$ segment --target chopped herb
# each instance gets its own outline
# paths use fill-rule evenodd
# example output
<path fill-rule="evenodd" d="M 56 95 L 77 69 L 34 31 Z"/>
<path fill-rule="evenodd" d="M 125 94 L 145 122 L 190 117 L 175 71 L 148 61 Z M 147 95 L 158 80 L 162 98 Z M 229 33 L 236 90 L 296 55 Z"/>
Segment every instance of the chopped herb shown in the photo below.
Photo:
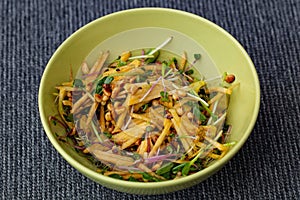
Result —
<path fill-rule="evenodd" d="M 102 94 L 103 90 L 103 89 L 102 85 L 98 84 L 97 85 L 95 91 L 96 94 Z"/>
<path fill-rule="evenodd" d="M 106 77 L 106 79 L 104 80 L 104 84 L 110 84 L 114 79 L 114 77 L 110 76 Z"/>
<path fill-rule="evenodd" d="M 117 174 L 112 174 L 108 176 L 116 179 L 123 180 L 123 177 L 121 175 Z"/>
<path fill-rule="evenodd" d="M 103 133 L 106 137 L 110 139 L 112 136 L 112 134 L 110 132 L 106 131 L 103 132 Z"/>
<path fill-rule="evenodd" d="M 183 176 L 187 176 L 190 170 L 191 165 L 189 161 L 188 163 L 186 163 L 182 169 L 182 174 Z"/>
<path fill-rule="evenodd" d="M 144 173 L 140 173 L 142 174 L 144 179 L 149 180 L 153 179 L 152 178 L 152 176 L 145 172 L 142 172 Z"/>
<path fill-rule="evenodd" d="M 202 122 L 206 121 L 207 118 L 206 117 L 200 110 L 199 106 L 194 106 L 193 109 L 193 113 L 196 118 L 200 121 Z"/>
<path fill-rule="evenodd" d="M 64 116 L 66 120 L 66 121 L 71 122 L 73 122 L 74 121 L 73 116 L 74 115 L 70 113 L 70 114 Z"/>
<path fill-rule="evenodd" d="M 63 109 L 64 113 L 70 113 L 71 107 L 69 106 L 64 106 Z"/>
<path fill-rule="evenodd" d="M 118 60 L 117 63 L 117 67 L 121 67 L 127 65 L 127 63 L 120 60 Z"/>
<path fill-rule="evenodd" d="M 171 174 L 170 170 L 169 172 L 167 172 L 161 175 L 163 177 L 168 180 L 170 179 L 172 174 Z"/>
<path fill-rule="evenodd" d="M 188 70 L 184 73 L 187 75 L 192 75 L 194 72 L 194 70 L 192 69 Z"/>
<path fill-rule="evenodd" d="M 166 148 L 169 153 L 172 153 L 173 152 L 173 148 L 171 146 L 167 146 Z"/>
<path fill-rule="evenodd" d="M 172 171 L 173 174 L 177 174 L 186 164 L 187 163 L 184 163 L 180 164 L 173 168 Z"/>
<path fill-rule="evenodd" d="M 153 131 L 153 127 L 151 126 L 147 126 L 146 128 L 146 132 L 150 132 Z"/>
<path fill-rule="evenodd" d="M 224 133 L 228 132 L 228 130 L 230 130 L 231 125 L 224 123 L 223 128 L 224 129 L 222 129 Z"/>
<path fill-rule="evenodd" d="M 138 160 L 142 157 L 137 153 L 133 153 L 133 158 L 136 160 Z"/>
<path fill-rule="evenodd" d="M 228 73 L 226 72 L 224 72 L 222 76 L 222 79 L 224 82 Z"/>
<path fill-rule="evenodd" d="M 74 79 L 73 83 L 73 87 L 83 88 L 84 86 L 84 85 L 81 79 Z"/>
<path fill-rule="evenodd" d="M 161 98 L 161 100 L 164 102 L 169 102 L 170 101 L 168 97 L 168 92 L 162 91 L 160 92 Z"/>
<path fill-rule="evenodd" d="M 157 174 L 160 175 L 164 174 L 168 172 L 171 172 L 169 171 L 173 168 L 174 164 L 175 163 L 170 162 L 164 165 L 158 169 L 156 171 Z"/>
<path fill-rule="evenodd" d="M 174 56 L 170 61 L 169 64 L 170 66 L 173 62 L 176 67 L 178 62 L 177 60 Z"/>
<path fill-rule="evenodd" d="M 52 120 L 51 121 L 54 126 L 58 125 L 57 124 L 57 121 L 54 119 Z"/>
<path fill-rule="evenodd" d="M 102 86 L 104 82 L 106 77 L 105 77 L 101 79 L 100 79 L 97 84 L 96 86 L 95 93 L 98 94 L 102 94 L 103 90 L 103 86 Z"/>
<path fill-rule="evenodd" d="M 152 176 L 149 174 L 145 172 L 142 172 L 144 173 L 140 173 L 142 174 L 144 179 L 146 180 L 158 182 L 161 181 L 161 180 L 153 176 Z"/>
<path fill-rule="evenodd" d="M 144 112 L 146 111 L 149 106 L 149 103 L 147 103 L 142 106 L 141 107 L 141 111 Z"/>
<path fill-rule="evenodd" d="M 201 54 L 194 54 L 194 56 L 195 60 L 199 60 L 201 58 Z"/>
<path fill-rule="evenodd" d="M 207 102 L 206 102 L 202 99 L 201 99 L 197 93 L 193 90 L 191 90 L 192 94 L 190 93 L 188 93 L 188 95 L 195 98 L 199 100 L 199 101 L 203 107 L 210 115 L 215 122 L 218 118 L 208 107 L 209 106 Z"/>
<path fill-rule="evenodd" d="M 103 90 L 103 84 L 110 84 L 113 80 L 114 78 L 111 76 L 106 76 L 108 77 L 103 77 L 103 78 L 99 80 L 96 86 L 95 93 L 98 94 L 102 94 Z"/>
<path fill-rule="evenodd" d="M 130 176 L 128 180 L 129 181 L 134 182 L 138 182 L 138 180 L 131 176 Z"/>

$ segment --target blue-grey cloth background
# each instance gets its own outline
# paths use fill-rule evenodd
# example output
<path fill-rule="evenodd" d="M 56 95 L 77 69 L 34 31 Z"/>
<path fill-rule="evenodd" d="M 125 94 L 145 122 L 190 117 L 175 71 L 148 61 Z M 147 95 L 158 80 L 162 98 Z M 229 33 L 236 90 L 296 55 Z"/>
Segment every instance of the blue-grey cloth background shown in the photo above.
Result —
<path fill-rule="evenodd" d="M 120 199 L 132 200 L 161 199 L 165 200 L 190 199 L 300 199 L 300 106 L 300 0 L 249 0 L 245 1 L 223 0 L 87 0 L 80 1 L 56 0 L 0 0 L 0 91 L 0 140 L 1 163 L 0 168 L 1 179 L 0 188 L 2 199 Z M 41 76 L 50 57 L 62 42 L 72 33 L 92 20 L 113 12 L 138 7 L 166 7 L 187 11 L 208 19 L 222 27 L 235 37 L 244 47 L 254 62 L 259 76 L 261 88 L 261 107 L 257 122 L 251 135 L 239 153 L 219 172 L 205 181 L 191 188 L 165 195 L 145 196 L 126 194 L 108 189 L 89 180 L 74 169 L 61 157 L 48 140 L 40 121 L 38 107 L 38 92 Z"/>

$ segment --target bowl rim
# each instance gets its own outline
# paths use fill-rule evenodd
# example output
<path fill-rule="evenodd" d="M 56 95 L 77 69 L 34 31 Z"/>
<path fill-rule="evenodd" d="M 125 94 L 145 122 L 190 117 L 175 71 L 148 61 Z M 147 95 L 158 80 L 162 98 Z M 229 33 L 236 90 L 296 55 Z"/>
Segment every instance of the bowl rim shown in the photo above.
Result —
<path fill-rule="evenodd" d="M 44 70 L 40 83 L 38 97 L 38 106 L 43 127 L 50 141 L 55 148 L 68 163 L 86 176 L 90 177 L 97 181 L 105 182 L 108 185 L 112 185 L 130 188 L 141 189 L 155 189 L 184 183 L 195 180 L 208 174 L 212 174 L 229 161 L 240 149 L 244 144 L 250 135 L 255 125 L 258 116 L 260 105 L 260 88 L 258 76 L 254 65 L 250 57 L 242 46 L 232 35 L 216 24 L 200 16 L 181 10 L 168 8 L 150 7 L 146 7 L 142 8 L 136 8 L 119 11 L 103 16 L 88 23 L 80 28 L 68 37 L 56 50 L 48 62 Z M 168 12 L 171 14 L 183 15 L 187 17 L 193 18 L 205 23 L 214 28 L 229 39 L 236 45 L 248 62 L 255 80 L 256 96 L 254 110 L 251 120 L 246 130 L 241 138 L 223 158 L 212 165 L 194 174 L 174 180 L 170 180 L 159 182 L 133 182 L 116 179 L 102 175 L 78 162 L 64 150 L 56 140 L 55 137 L 50 128 L 46 114 L 42 108 L 43 106 L 43 85 L 45 85 L 45 78 L 53 61 L 65 47 L 70 39 L 76 35 L 80 34 L 85 29 L 101 20 L 134 12 L 148 12 L 146 11 L 164 12 Z"/>

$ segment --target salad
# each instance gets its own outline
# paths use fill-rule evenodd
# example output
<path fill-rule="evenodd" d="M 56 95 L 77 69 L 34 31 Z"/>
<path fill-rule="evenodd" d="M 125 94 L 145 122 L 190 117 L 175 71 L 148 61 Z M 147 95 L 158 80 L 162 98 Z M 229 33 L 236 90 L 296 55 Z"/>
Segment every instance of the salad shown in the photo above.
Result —
<path fill-rule="evenodd" d="M 235 80 L 235 75 L 225 73 L 221 76 L 206 79 L 194 68 L 194 64 L 201 59 L 201 54 L 194 54 L 193 62 L 189 62 L 185 52 L 179 57 L 161 49 L 174 38 L 170 37 L 163 43 L 156 48 L 126 51 L 109 63 L 106 63 L 110 55 L 109 51 L 101 52 L 99 57 L 92 67 L 85 62 L 81 65 L 80 72 L 74 79 L 71 72 L 70 81 L 56 85 L 56 103 L 59 115 L 49 117 L 49 121 L 58 126 L 64 126 L 65 132 L 56 136 L 62 141 L 67 143 L 97 166 L 97 171 L 106 176 L 129 181 L 151 182 L 177 179 L 197 172 L 206 167 L 214 160 L 221 159 L 235 142 L 228 142 L 227 138 L 232 127 L 226 123 L 227 109 L 229 104 L 229 100 L 234 88 L 239 85 Z"/>

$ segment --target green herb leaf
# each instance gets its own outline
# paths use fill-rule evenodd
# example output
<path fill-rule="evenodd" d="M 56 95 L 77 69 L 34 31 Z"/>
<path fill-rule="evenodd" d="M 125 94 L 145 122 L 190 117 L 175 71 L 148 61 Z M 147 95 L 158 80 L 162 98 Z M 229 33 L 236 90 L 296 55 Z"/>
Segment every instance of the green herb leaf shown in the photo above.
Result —
<path fill-rule="evenodd" d="M 106 137 L 110 139 L 112 136 L 112 134 L 110 132 L 106 131 L 103 132 L 103 133 Z"/>
<path fill-rule="evenodd" d="M 201 100 L 201 99 L 197 93 L 193 90 L 191 90 L 191 91 L 194 96 L 199 98 L 200 99 L 199 101 L 202 106 L 210 115 L 213 119 L 215 121 L 219 118 L 213 113 L 212 112 L 208 107 L 208 104 L 203 100 Z"/>
<path fill-rule="evenodd" d="M 98 83 L 99 84 L 103 85 L 105 81 L 108 76 L 104 76 L 106 77 L 101 78 Z"/>
<path fill-rule="evenodd" d="M 161 91 L 160 94 L 161 96 L 161 100 L 164 102 L 169 102 L 170 101 L 168 97 L 168 93 L 163 91 Z"/>
<path fill-rule="evenodd" d="M 218 116 L 213 113 L 211 113 L 211 116 L 214 121 L 217 121 L 218 120 Z"/>
<path fill-rule="evenodd" d="M 193 109 L 193 113 L 196 118 L 202 122 L 203 122 L 207 119 L 205 115 L 201 112 L 199 106 L 194 106 Z"/>
<path fill-rule="evenodd" d="M 197 162 L 198 158 L 209 148 L 211 147 L 211 144 L 208 145 L 203 149 L 200 150 L 196 156 L 183 167 L 182 171 L 182 175 L 184 176 L 188 175 L 189 171 L 190 173 L 191 167 L 192 165 Z"/>
<path fill-rule="evenodd" d="M 156 171 L 157 174 L 160 175 L 164 174 L 168 172 L 171 172 L 169 171 L 173 168 L 174 164 L 175 163 L 170 162 L 164 165 L 158 169 Z"/>
<path fill-rule="evenodd" d="M 71 107 L 72 106 L 63 106 L 63 112 L 66 113 L 70 113 Z"/>
<path fill-rule="evenodd" d="M 173 174 L 177 174 L 179 170 L 180 171 L 186 164 L 187 163 L 184 163 L 180 164 L 173 168 L 172 171 Z"/>
<path fill-rule="evenodd" d="M 231 127 L 232 126 L 226 123 L 223 125 L 223 130 L 222 128 L 223 132 L 223 133 L 227 133 Z"/>
<path fill-rule="evenodd" d="M 224 72 L 222 76 L 222 80 L 225 81 L 225 79 L 228 73 L 226 72 Z"/>
<path fill-rule="evenodd" d="M 153 176 L 152 176 L 149 174 L 145 172 L 144 172 L 142 173 L 141 173 L 143 177 L 143 179 L 147 180 L 152 181 L 158 182 L 161 181 L 161 180 Z"/>
<path fill-rule="evenodd" d="M 147 103 L 142 106 L 141 107 L 141 111 L 143 112 L 147 111 L 146 110 L 149 106 L 149 104 Z"/>
<path fill-rule="evenodd" d="M 117 63 L 117 67 L 121 67 L 127 65 L 127 63 L 120 60 L 118 60 Z"/>
<path fill-rule="evenodd" d="M 123 179 L 123 177 L 118 174 L 112 174 L 108 176 L 116 179 L 124 180 Z"/>
<path fill-rule="evenodd" d="M 176 67 L 178 62 L 177 59 L 174 57 L 170 60 L 169 65 L 170 65 L 173 61 Z"/>
<path fill-rule="evenodd" d="M 102 85 L 98 84 L 97 85 L 95 91 L 96 94 L 101 94 L 103 92 L 103 88 Z"/>
<path fill-rule="evenodd" d="M 171 146 L 167 146 L 166 148 L 167 150 L 170 154 L 173 153 L 173 148 Z"/>
<path fill-rule="evenodd" d="M 187 176 L 190 170 L 191 164 L 191 162 L 188 162 L 187 164 L 186 162 L 182 170 L 182 176 Z"/>
<path fill-rule="evenodd" d="M 84 86 L 84 85 L 81 79 L 74 79 L 73 83 L 73 87 L 83 88 Z"/>
<path fill-rule="evenodd" d="M 73 114 L 69 113 L 71 114 L 65 115 L 64 116 L 66 120 L 66 121 L 71 122 L 73 122 L 74 121 L 73 116 Z"/>
<path fill-rule="evenodd" d="M 201 58 L 201 54 L 194 54 L 194 56 L 195 60 L 199 60 Z"/>
<path fill-rule="evenodd" d="M 128 180 L 129 181 L 134 182 L 138 182 L 137 179 L 133 178 L 135 177 L 130 176 Z"/>
<path fill-rule="evenodd" d="M 145 172 L 142 173 L 144 179 L 148 180 L 152 180 L 152 176 Z"/>
<path fill-rule="evenodd" d="M 51 121 L 54 126 L 58 125 L 57 124 L 57 121 L 54 119 L 51 120 Z"/>
<path fill-rule="evenodd" d="M 111 76 L 107 76 L 105 80 L 104 79 L 104 84 L 110 84 L 114 79 L 115 78 Z"/>
<path fill-rule="evenodd" d="M 103 91 L 103 87 L 102 86 L 104 81 L 102 80 L 103 79 L 99 80 L 96 86 L 95 93 L 97 94 L 101 94 Z"/>
<path fill-rule="evenodd" d="M 137 153 L 133 153 L 133 157 L 135 160 L 139 160 L 141 158 L 140 154 Z"/>
<path fill-rule="evenodd" d="M 114 77 L 112 76 L 106 76 L 108 77 L 104 77 L 98 81 L 96 86 L 95 93 L 98 94 L 102 94 L 103 90 L 103 84 L 110 84 L 114 79 Z"/>
<path fill-rule="evenodd" d="M 170 180 L 171 179 L 171 175 L 173 175 L 169 172 L 162 174 L 161 176 L 165 178 L 166 180 Z"/>
<path fill-rule="evenodd" d="M 194 70 L 192 69 L 188 70 L 184 73 L 187 75 L 192 75 L 194 72 Z"/>
<path fill-rule="evenodd" d="M 153 131 L 153 127 L 151 126 L 147 126 L 146 128 L 146 132 L 150 132 Z"/>

